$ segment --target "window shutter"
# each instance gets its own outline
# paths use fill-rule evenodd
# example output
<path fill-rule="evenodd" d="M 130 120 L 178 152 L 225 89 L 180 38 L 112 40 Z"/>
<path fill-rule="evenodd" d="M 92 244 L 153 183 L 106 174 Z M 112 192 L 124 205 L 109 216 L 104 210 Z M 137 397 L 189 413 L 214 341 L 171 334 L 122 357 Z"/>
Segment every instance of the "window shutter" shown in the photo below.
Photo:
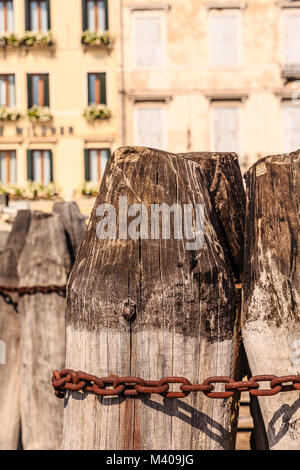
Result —
<path fill-rule="evenodd" d="M 53 154 L 52 150 L 49 150 L 50 158 L 50 182 L 53 182 Z"/>
<path fill-rule="evenodd" d="M 101 87 L 100 91 L 101 95 L 100 100 L 101 100 L 101 104 L 107 104 L 106 87 L 106 73 L 101 73 L 100 76 L 100 87 Z"/>
<path fill-rule="evenodd" d="M 290 152 L 295 151 L 300 148 L 300 108 L 297 106 L 288 106 L 284 108 L 284 147 L 285 145 L 284 152 Z"/>
<path fill-rule="evenodd" d="M 285 60 L 286 64 L 291 65 L 296 65 L 300 64 L 300 50 L 299 46 L 300 38 L 300 15 L 290 15 L 285 17 Z"/>
<path fill-rule="evenodd" d="M 27 179 L 29 180 L 33 180 L 32 162 L 32 154 L 31 150 L 27 150 Z"/>
<path fill-rule="evenodd" d="M 28 31 L 30 30 L 30 25 L 29 8 L 29 0 L 25 0 L 25 30 Z"/>
<path fill-rule="evenodd" d="M 87 23 L 86 6 L 86 0 L 82 0 L 82 29 L 84 32 L 87 28 Z"/>
<path fill-rule="evenodd" d="M 29 74 L 27 74 L 27 93 L 28 109 L 32 106 L 32 84 L 31 75 Z"/>
<path fill-rule="evenodd" d="M 44 106 L 50 106 L 49 88 L 49 75 L 47 74 L 45 74 L 44 79 Z"/>
<path fill-rule="evenodd" d="M 161 21 L 161 17 L 137 17 L 135 21 L 135 33 L 136 55 L 136 64 L 141 67 L 158 66 L 162 65 L 163 61 L 163 55 Z"/>
<path fill-rule="evenodd" d="M 89 153 L 87 149 L 84 149 L 84 167 L 85 177 L 85 181 L 89 181 L 90 180 L 89 163 Z"/>
<path fill-rule="evenodd" d="M 211 17 L 211 44 L 212 64 L 216 66 L 233 66 L 238 64 L 238 16 L 219 15 Z"/>
<path fill-rule="evenodd" d="M 108 30 L 109 26 L 108 11 L 108 0 L 104 0 L 105 14 L 105 29 Z"/>
<path fill-rule="evenodd" d="M 137 141 L 135 145 L 148 147 L 162 149 L 164 148 L 164 110 L 161 106 L 156 108 L 139 108 L 136 110 L 137 114 Z"/>
<path fill-rule="evenodd" d="M 47 8 L 47 16 L 48 26 L 47 24 L 48 30 L 51 30 L 51 13 L 50 4 L 50 0 L 46 0 Z"/>
<path fill-rule="evenodd" d="M 214 123 L 214 151 L 219 152 L 239 152 L 239 109 L 236 107 L 230 107 L 224 108 L 219 107 L 213 109 Z"/>

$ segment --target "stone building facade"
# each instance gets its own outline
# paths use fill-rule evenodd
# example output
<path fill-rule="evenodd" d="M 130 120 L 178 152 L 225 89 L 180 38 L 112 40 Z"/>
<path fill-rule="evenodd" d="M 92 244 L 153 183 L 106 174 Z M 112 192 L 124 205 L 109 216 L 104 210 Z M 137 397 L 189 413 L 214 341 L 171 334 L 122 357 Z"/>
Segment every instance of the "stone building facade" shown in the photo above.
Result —
<path fill-rule="evenodd" d="M 243 170 L 260 156 L 294 150 L 300 147 L 300 1 L 257 0 L 237 1 L 170 0 L 165 2 L 156 0 L 21 0 L 0 0 L 0 102 L 2 113 L 16 112 L 22 115 L 17 121 L 3 117 L 0 123 L 0 181 L 23 184 L 29 179 L 46 183 L 53 180 L 63 189 L 64 197 L 80 189 L 85 180 L 100 182 L 110 152 L 122 145 L 145 145 L 175 152 L 196 151 L 238 151 Z M 90 103 L 89 113 L 101 109 L 106 119 L 88 120 L 83 114 Z M 35 105 L 39 106 L 37 118 Z"/>

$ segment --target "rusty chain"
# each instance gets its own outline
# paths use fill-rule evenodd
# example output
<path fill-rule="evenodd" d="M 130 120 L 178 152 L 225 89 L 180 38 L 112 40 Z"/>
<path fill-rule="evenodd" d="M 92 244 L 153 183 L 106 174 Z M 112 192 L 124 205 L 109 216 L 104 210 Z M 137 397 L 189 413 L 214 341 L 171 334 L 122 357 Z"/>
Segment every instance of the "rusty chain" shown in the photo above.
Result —
<path fill-rule="evenodd" d="M 52 384 L 55 394 L 59 398 L 64 398 L 65 394 L 67 390 L 90 392 L 102 396 L 120 396 L 131 397 L 140 396 L 148 394 L 158 394 L 168 398 L 183 398 L 187 396 L 192 392 L 203 392 L 208 398 L 231 398 L 235 393 L 242 392 L 248 392 L 252 395 L 259 396 L 273 396 L 281 392 L 296 391 L 300 391 L 300 374 L 278 377 L 274 375 L 262 375 L 254 376 L 246 381 L 236 381 L 229 377 L 220 376 L 207 378 L 202 384 L 192 384 L 188 379 L 181 377 L 166 377 L 156 381 L 143 379 L 138 377 L 120 377 L 116 375 L 112 375 L 108 377 L 100 378 L 84 372 L 65 369 L 61 371 L 55 370 L 52 377 Z M 170 384 L 180 384 L 180 391 L 169 391 Z M 217 383 L 225 384 L 225 391 L 214 391 Z M 269 388 L 264 389 L 260 389 L 260 382 L 270 382 Z M 112 388 L 105 388 L 109 386 Z"/>
<path fill-rule="evenodd" d="M 3 294 L 3 295 L 16 293 L 20 295 L 20 296 L 36 294 L 37 293 L 41 293 L 45 294 L 52 293 L 65 294 L 66 292 L 66 285 L 61 286 L 57 285 L 50 285 L 44 286 L 38 285 L 27 287 L 28 286 L 22 287 L 13 287 L 2 285 L 0 285 L 0 295 Z"/>

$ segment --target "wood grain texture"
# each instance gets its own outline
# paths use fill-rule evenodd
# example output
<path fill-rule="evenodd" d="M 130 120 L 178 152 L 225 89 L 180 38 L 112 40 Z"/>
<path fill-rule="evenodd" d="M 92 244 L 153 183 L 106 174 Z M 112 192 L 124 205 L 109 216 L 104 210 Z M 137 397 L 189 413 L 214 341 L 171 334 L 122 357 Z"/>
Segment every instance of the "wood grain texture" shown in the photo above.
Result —
<path fill-rule="evenodd" d="M 21 404 L 22 438 L 24 449 L 59 449 L 61 445 L 63 413 L 63 403 L 54 397 L 51 385 L 51 377 L 54 367 L 64 367 L 65 361 L 65 298 L 55 293 L 47 294 L 38 294 L 22 296 L 19 306 L 21 322 Z M 19 277 L 21 286 L 46 285 L 65 285 L 71 268 L 71 258 L 69 254 L 63 226 L 58 215 L 37 212 L 33 212 L 27 240 L 19 262 Z"/>
<path fill-rule="evenodd" d="M 244 236 L 246 201 L 245 191 L 237 153 L 232 153 L 191 152 L 193 153 L 185 153 L 180 155 L 193 160 L 200 164 L 213 206 L 219 218 L 224 236 L 227 255 L 229 257 L 235 277 L 237 281 L 241 280 L 243 270 L 244 244 Z"/>
<path fill-rule="evenodd" d="M 79 249 L 81 243 L 83 239 L 86 229 L 85 217 L 82 215 L 76 202 L 60 202 L 54 204 L 53 208 L 53 212 L 58 214 L 60 216 L 65 232 L 67 238 L 67 242 L 70 248 L 69 250 L 72 254 L 73 260 L 75 260 L 76 255 Z"/>
<path fill-rule="evenodd" d="M 67 367 L 101 376 L 112 374 L 134 375 L 153 380 L 166 376 L 180 375 L 197 382 L 213 375 L 238 376 L 236 368 L 238 317 L 237 298 L 230 266 L 220 242 L 216 226 L 211 221 L 215 216 L 199 164 L 184 158 L 151 149 L 131 147 L 117 150 L 108 164 L 86 233 L 69 280 L 67 300 Z M 234 445 L 236 425 L 237 405 L 233 400 L 211 400 L 198 392 L 184 399 L 169 399 L 155 396 L 123 400 L 123 397 L 101 398 L 88 394 L 73 392 L 68 394 L 65 403 L 63 449 L 228 449 Z M 140 236 L 136 240 L 98 239 L 96 233 L 100 217 L 95 213 L 99 204 L 112 204 L 118 209 L 119 196 L 128 196 L 128 205 L 141 202 L 150 212 L 150 204 L 205 204 L 205 239 L 203 248 L 197 251 L 187 251 L 184 240 L 146 239 Z M 136 305 L 136 319 L 130 325 L 122 315 L 124 304 L 130 298 Z"/>
<path fill-rule="evenodd" d="M 19 299 L 17 294 L 13 294 L 7 297 L 0 295 L 0 340 L 4 342 L 6 346 L 6 365 L 0 365 L 0 389 L 1 393 L 0 408 L 0 450 L 16 450 L 18 445 L 21 415 L 20 408 L 20 316 L 18 312 L 17 305 Z M 18 212 L 3 252 L 0 256 L 0 284 L 16 287 L 19 283 L 17 268 L 19 258 L 25 244 L 30 222 L 30 211 L 25 210 Z"/>
<path fill-rule="evenodd" d="M 247 200 L 245 252 L 244 262 L 243 305 L 242 322 L 244 343 L 252 375 L 263 374 L 288 375 L 299 373 L 299 345 L 297 350 L 297 343 L 300 339 L 300 272 L 299 268 L 300 254 L 299 226 L 300 178 L 300 152 L 266 157 L 255 164 L 247 173 Z M 299 392 L 295 391 L 270 397 L 262 397 L 258 399 L 266 431 L 270 449 L 300 449 L 300 405 Z"/>

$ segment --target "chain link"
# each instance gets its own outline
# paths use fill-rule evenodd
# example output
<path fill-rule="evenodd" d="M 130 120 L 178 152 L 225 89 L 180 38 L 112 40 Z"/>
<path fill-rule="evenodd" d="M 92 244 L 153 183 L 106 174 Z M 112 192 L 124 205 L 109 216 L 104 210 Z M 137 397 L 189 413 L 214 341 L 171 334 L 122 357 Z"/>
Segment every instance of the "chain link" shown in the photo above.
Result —
<path fill-rule="evenodd" d="M 66 291 L 66 285 L 61 286 L 57 285 L 50 285 L 44 286 L 38 285 L 27 287 L 13 287 L 2 285 L 0 285 L 0 295 L 2 294 L 3 295 L 16 293 L 20 295 L 20 296 L 36 294 L 37 293 L 41 293 L 45 294 L 52 293 L 57 293 L 63 295 L 65 295 Z"/>
<path fill-rule="evenodd" d="M 138 377 L 121 377 L 114 375 L 108 377 L 100 378 L 80 371 L 76 372 L 70 369 L 65 369 L 61 371 L 57 370 L 53 372 L 52 383 L 55 393 L 58 398 L 64 398 L 65 392 L 69 390 L 89 392 L 102 396 L 122 396 L 129 397 L 142 396 L 148 394 L 158 394 L 168 398 L 184 398 L 192 392 L 202 392 L 209 398 L 217 399 L 224 398 L 231 398 L 235 393 L 244 392 L 248 392 L 252 395 L 259 396 L 273 396 L 281 392 L 300 391 L 300 375 L 293 375 L 278 377 L 274 375 L 260 375 L 252 377 L 246 381 L 235 381 L 233 378 L 220 376 L 207 378 L 203 383 L 192 384 L 189 380 L 183 377 L 166 377 L 156 381 L 143 379 Z M 219 383 L 224 384 L 225 391 L 215 391 L 215 384 Z M 180 391 L 169 391 L 170 384 L 178 384 Z M 269 388 L 260 388 L 260 382 L 269 382 Z"/>

